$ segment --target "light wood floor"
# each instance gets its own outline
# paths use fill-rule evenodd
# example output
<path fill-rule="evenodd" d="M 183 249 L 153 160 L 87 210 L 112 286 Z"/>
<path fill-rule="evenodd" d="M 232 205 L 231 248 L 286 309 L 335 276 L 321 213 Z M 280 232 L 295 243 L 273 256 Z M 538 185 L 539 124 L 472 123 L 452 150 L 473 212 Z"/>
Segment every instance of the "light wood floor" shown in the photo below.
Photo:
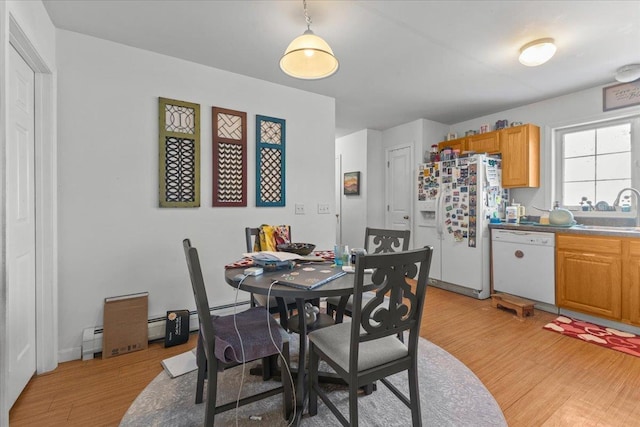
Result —
<path fill-rule="evenodd" d="M 535 316 L 522 319 L 508 311 L 492 308 L 490 300 L 481 301 L 435 288 L 429 288 L 421 335 L 449 352 L 469 367 L 483 382 L 499 403 L 510 426 L 640 426 L 640 359 L 541 329 L 556 315 L 536 310 Z M 165 349 L 158 343 L 151 344 L 147 350 L 104 360 L 63 362 L 54 372 L 34 377 L 10 412 L 10 426 L 116 426 L 134 399 L 162 369 L 160 363 L 162 359 L 186 351 L 196 345 L 193 335 L 188 344 Z"/>

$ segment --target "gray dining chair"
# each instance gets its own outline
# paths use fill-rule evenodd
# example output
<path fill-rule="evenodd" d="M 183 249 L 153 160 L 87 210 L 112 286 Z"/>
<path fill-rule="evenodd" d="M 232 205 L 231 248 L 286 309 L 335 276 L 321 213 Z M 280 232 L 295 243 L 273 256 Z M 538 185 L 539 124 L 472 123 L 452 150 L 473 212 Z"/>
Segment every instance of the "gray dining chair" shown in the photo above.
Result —
<path fill-rule="evenodd" d="M 410 409 L 413 426 L 422 426 L 418 378 L 418 341 L 433 247 L 426 247 L 410 251 L 358 256 L 354 280 L 354 302 L 351 322 L 337 324 L 309 333 L 309 416 L 315 416 L 318 411 L 318 396 L 344 426 L 358 426 L 358 388 L 379 380 Z M 342 414 L 319 385 L 318 369 L 320 360 L 326 362 L 349 386 L 349 420 Z M 370 278 L 378 286 L 375 297 L 362 305 L 363 287 L 365 283 L 365 269 L 376 269 Z M 408 370 L 409 398 L 388 381 L 386 377 Z M 401 342 L 396 335 L 408 331 L 408 344 Z M 383 296 L 390 292 L 390 305 L 384 307 Z M 406 280 L 417 276 L 415 289 Z"/>
<path fill-rule="evenodd" d="M 387 253 L 408 250 L 410 241 L 410 230 L 401 230 L 385 229 L 366 227 L 365 231 L 364 248 L 368 254 Z M 353 301 L 353 295 L 346 302 L 344 309 L 338 310 L 340 303 L 340 297 L 331 297 L 327 298 L 327 314 L 333 316 L 336 312 L 336 322 L 341 323 L 345 314 L 351 317 Z M 372 297 L 372 293 L 366 292 L 363 297 L 363 301 L 368 301 Z"/>
<path fill-rule="evenodd" d="M 208 385 L 205 412 L 205 426 L 213 427 L 216 414 L 278 394 L 283 393 L 283 415 L 285 420 L 289 419 L 292 413 L 293 403 L 292 383 L 283 377 L 281 386 L 221 405 L 216 406 L 217 386 L 217 377 L 219 371 L 253 361 L 262 360 L 263 366 L 268 366 L 274 363 L 273 359 L 281 355 L 283 364 L 289 365 L 289 342 L 288 335 L 268 313 L 264 307 L 252 307 L 240 313 L 224 316 L 212 316 L 211 314 L 197 249 L 192 247 L 189 239 L 183 239 L 183 245 L 199 319 L 199 333 L 196 352 L 197 374 L 195 404 L 203 403 L 205 377 Z M 278 349 L 271 340 L 272 336 L 276 344 L 282 343 Z M 283 367 L 283 372 L 288 369 Z"/>

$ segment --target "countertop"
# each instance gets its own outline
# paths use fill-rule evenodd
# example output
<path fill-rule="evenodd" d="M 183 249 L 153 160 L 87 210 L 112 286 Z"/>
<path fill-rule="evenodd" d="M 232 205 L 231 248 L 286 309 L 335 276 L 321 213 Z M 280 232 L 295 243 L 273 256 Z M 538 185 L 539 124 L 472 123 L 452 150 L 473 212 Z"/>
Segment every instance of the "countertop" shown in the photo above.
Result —
<path fill-rule="evenodd" d="M 640 238 L 640 227 L 620 227 L 587 225 L 576 225 L 569 227 L 563 226 L 541 225 L 530 223 L 517 224 L 511 223 L 489 223 L 489 229 L 503 229 L 529 231 L 575 234 L 590 235 L 605 235 L 619 237 L 623 237 Z"/>

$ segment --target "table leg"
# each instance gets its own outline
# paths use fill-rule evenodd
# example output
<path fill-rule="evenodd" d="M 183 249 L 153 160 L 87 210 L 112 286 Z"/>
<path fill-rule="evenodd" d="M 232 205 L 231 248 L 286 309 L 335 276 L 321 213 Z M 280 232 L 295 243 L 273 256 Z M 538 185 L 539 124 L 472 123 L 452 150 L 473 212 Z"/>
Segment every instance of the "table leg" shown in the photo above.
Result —
<path fill-rule="evenodd" d="M 296 298 L 296 302 L 298 313 L 299 346 L 298 371 L 296 378 L 296 416 L 295 425 L 299 425 L 303 414 L 304 407 L 304 403 L 306 396 L 306 388 L 307 384 L 306 379 L 306 337 L 307 331 L 304 313 L 305 300 L 303 299 Z"/>

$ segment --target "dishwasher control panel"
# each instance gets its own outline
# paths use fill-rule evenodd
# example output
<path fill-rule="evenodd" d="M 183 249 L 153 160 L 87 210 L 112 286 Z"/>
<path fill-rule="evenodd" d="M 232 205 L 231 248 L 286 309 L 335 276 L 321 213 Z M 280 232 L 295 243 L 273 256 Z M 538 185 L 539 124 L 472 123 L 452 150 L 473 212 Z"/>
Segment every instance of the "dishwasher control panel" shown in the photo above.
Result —
<path fill-rule="evenodd" d="M 508 243 L 516 243 L 543 246 L 550 246 L 555 247 L 555 234 L 546 232 L 536 232 L 513 230 L 508 230 L 498 229 L 496 230 L 492 230 L 492 241 L 496 242 L 498 241 Z"/>

